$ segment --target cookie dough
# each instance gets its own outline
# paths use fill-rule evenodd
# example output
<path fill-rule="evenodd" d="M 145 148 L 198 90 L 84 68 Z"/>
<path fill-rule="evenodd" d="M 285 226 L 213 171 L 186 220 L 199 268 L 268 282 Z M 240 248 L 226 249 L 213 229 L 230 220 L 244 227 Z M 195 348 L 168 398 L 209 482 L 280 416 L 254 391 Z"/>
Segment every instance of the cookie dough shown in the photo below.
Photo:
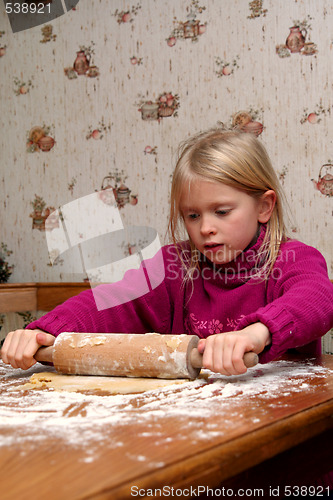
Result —
<path fill-rule="evenodd" d="M 120 394 L 132 394 L 141 393 L 177 384 L 183 384 L 190 381 L 187 379 L 174 379 L 140 378 L 118 377 L 68 375 L 60 374 L 56 372 L 40 372 L 32 375 L 29 382 L 23 385 L 17 386 L 15 390 L 27 390 L 31 389 L 35 390 L 48 389 L 59 391 L 78 392 L 84 393 L 109 395 Z"/>

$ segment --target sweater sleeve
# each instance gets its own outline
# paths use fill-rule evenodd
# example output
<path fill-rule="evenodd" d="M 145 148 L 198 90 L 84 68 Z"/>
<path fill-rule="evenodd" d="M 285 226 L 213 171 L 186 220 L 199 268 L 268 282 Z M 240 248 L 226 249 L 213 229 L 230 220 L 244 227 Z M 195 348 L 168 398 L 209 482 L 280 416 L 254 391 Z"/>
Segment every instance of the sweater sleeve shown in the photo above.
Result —
<path fill-rule="evenodd" d="M 333 285 L 328 278 L 326 262 L 321 254 L 314 248 L 295 241 L 285 243 L 267 284 L 267 305 L 260 308 L 255 312 L 243 318 L 237 329 L 242 329 L 255 322 L 261 322 L 267 326 L 272 336 L 272 343 L 259 356 L 262 363 L 268 362 L 282 355 L 289 349 L 302 347 L 319 339 L 333 326 Z"/>
<path fill-rule="evenodd" d="M 171 303 L 163 272 L 163 262 L 158 254 L 153 259 L 144 262 L 139 269 L 134 269 L 126 272 L 122 280 L 115 283 L 100 285 L 92 290 L 86 290 L 68 300 L 26 327 L 29 329 L 40 329 L 56 336 L 65 331 L 97 333 L 140 333 L 155 332 L 164 333 L 169 331 L 172 319 L 172 310 Z"/>

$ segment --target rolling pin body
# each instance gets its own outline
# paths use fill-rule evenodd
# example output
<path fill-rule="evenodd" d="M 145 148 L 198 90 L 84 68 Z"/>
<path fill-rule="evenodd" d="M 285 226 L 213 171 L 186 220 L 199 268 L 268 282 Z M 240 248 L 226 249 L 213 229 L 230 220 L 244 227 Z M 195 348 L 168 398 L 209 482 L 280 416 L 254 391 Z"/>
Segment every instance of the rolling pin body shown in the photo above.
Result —
<path fill-rule="evenodd" d="M 197 349 L 199 338 L 193 335 L 176 335 L 149 333 L 145 334 L 102 334 L 64 332 L 57 337 L 53 346 L 40 348 L 34 357 L 38 361 L 51 361 L 58 372 L 65 374 L 140 377 L 147 377 L 171 379 L 175 378 L 188 378 L 193 379 L 198 376 L 202 367 L 202 356 Z M 244 360 L 247 367 L 254 366 L 259 361 L 256 353 L 245 353 Z"/>

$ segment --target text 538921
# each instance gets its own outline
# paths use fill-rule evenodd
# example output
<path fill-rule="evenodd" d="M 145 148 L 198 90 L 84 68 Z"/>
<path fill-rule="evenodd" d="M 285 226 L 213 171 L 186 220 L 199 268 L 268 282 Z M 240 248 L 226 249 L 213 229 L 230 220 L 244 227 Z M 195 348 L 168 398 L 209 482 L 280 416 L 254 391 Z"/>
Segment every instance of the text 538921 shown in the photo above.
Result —
<path fill-rule="evenodd" d="M 51 4 L 45 4 L 40 2 L 30 3 L 25 2 L 21 3 L 17 2 L 6 2 L 5 5 L 6 13 L 9 14 L 51 14 Z"/>

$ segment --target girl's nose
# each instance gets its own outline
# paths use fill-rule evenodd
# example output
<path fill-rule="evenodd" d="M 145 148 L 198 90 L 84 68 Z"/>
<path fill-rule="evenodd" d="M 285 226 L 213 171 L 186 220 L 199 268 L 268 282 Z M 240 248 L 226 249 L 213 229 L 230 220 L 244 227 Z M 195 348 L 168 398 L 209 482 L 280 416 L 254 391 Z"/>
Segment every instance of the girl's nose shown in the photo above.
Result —
<path fill-rule="evenodd" d="M 203 217 L 201 222 L 200 231 L 202 235 L 216 234 L 217 231 L 215 225 L 210 217 Z"/>

